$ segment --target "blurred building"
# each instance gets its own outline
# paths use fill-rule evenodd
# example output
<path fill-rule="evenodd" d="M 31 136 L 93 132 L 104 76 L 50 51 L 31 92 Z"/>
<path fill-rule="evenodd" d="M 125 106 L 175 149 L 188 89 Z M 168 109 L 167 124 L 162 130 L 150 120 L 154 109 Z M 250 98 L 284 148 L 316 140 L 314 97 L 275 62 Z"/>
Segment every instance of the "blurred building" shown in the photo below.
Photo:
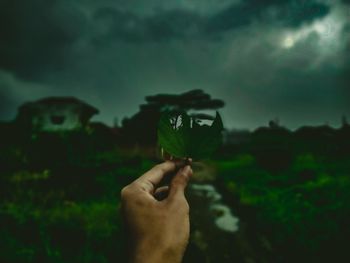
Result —
<path fill-rule="evenodd" d="M 45 98 L 34 102 L 26 103 L 19 108 L 16 122 L 21 125 L 34 131 L 43 132 L 65 131 L 83 128 L 87 125 L 92 116 L 99 112 L 96 108 L 82 101 L 72 97 L 51 97 L 49 98 Z"/>

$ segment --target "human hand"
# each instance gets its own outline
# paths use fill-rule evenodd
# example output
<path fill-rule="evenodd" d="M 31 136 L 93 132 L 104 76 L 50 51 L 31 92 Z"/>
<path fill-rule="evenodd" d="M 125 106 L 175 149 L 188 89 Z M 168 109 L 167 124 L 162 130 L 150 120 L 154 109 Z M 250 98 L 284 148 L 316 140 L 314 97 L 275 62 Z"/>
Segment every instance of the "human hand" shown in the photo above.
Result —
<path fill-rule="evenodd" d="M 122 210 L 124 218 L 131 234 L 132 248 L 131 262 L 136 263 L 161 263 L 159 262 L 178 263 L 181 261 L 189 240 L 189 206 L 184 194 L 185 189 L 189 179 L 192 174 L 192 168 L 188 165 L 178 170 L 180 164 L 172 161 L 167 161 L 157 165 L 129 185 L 123 188 L 121 193 L 122 203 Z M 177 171 L 171 182 L 169 187 L 158 187 L 164 176 L 175 171 Z M 156 199 L 155 195 L 168 190 L 168 196 L 164 199 L 160 201 Z"/>

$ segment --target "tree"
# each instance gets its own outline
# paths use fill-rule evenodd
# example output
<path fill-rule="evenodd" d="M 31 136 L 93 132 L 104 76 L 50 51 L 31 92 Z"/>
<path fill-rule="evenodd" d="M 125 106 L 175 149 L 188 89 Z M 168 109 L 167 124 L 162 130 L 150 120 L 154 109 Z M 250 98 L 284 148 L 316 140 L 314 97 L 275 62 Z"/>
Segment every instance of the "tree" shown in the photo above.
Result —
<path fill-rule="evenodd" d="M 159 94 L 160 95 L 150 96 L 146 97 L 146 101 L 151 105 L 157 106 L 163 110 L 183 111 L 194 110 L 199 110 L 216 109 L 220 108 L 224 106 L 224 101 L 217 99 L 211 99 L 211 96 L 208 94 L 203 92 L 202 90 L 196 89 L 179 95 Z"/>
<path fill-rule="evenodd" d="M 155 144 L 157 140 L 157 126 L 161 113 L 167 110 L 175 113 L 184 111 L 195 110 L 215 110 L 224 106 L 224 101 L 217 99 L 212 99 L 210 95 L 201 90 L 197 89 L 180 94 L 160 94 L 152 96 L 147 96 L 145 99 L 147 103 L 140 106 L 140 111 L 129 119 L 124 119 L 122 123 L 122 129 L 125 143 L 130 144 L 136 144 L 144 146 L 150 146 Z M 211 119 L 212 117 L 201 113 L 199 114 L 191 114 L 196 117 Z"/>

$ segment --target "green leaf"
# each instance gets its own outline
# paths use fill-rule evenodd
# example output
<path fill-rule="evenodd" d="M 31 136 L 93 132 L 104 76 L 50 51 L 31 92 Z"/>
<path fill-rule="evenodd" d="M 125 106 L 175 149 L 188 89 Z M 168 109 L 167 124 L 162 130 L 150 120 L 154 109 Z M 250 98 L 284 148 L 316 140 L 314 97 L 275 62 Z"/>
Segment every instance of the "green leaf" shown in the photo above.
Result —
<path fill-rule="evenodd" d="M 179 114 L 175 116 L 169 112 L 165 112 L 160 119 L 158 127 L 158 141 L 160 146 L 167 152 L 177 158 L 185 158 L 202 159 L 210 157 L 222 143 L 222 137 L 223 123 L 220 114 L 217 112 L 214 120 L 211 126 L 205 125 L 201 125 L 197 123 L 198 119 L 192 118 L 185 112 Z M 181 125 L 177 125 L 179 121 L 175 122 L 175 120 L 181 120 Z"/>
<path fill-rule="evenodd" d="M 171 121 L 170 121 L 172 117 L 170 113 L 169 112 L 165 112 L 161 117 L 159 122 L 158 129 L 158 141 L 161 146 L 167 151 L 170 150 L 172 155 L 176 157 L 180 157 L 185 155 L 184 148 L 185 143 L 177 130 L 172 127 Z"/>

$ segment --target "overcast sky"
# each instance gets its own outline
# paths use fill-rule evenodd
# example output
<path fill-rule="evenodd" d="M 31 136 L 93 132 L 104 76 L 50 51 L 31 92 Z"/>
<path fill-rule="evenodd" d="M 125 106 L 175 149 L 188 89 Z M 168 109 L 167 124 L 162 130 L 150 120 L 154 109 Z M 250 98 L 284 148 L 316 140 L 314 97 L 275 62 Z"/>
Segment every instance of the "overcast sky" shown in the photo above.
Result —
<path fill-rule="evenodd" d="M 314 125 L 328 123 L 338 127 L 342 115 L 346 114 L 350 117 L 350 0 L 189 0 L 25 0 L 0 0 L 0 119 L 13 119 L 19 104 L 48 96 L 75 96 L 99 108 L 101 113 L 95 119 L 111 124 L 116 116 L 119 120 L 136 113 L 145 96 L 161 93 L 179 93 L 194 89 L 203 89 L 215 98 L 223 99 L 226 103 L 225 108 L 221 110 L 226 126 L 233 128 L 253 128 L 266 124 L 270 119 L 279 118 L 282 124 L 292 129 L 305 124 Z"/>

